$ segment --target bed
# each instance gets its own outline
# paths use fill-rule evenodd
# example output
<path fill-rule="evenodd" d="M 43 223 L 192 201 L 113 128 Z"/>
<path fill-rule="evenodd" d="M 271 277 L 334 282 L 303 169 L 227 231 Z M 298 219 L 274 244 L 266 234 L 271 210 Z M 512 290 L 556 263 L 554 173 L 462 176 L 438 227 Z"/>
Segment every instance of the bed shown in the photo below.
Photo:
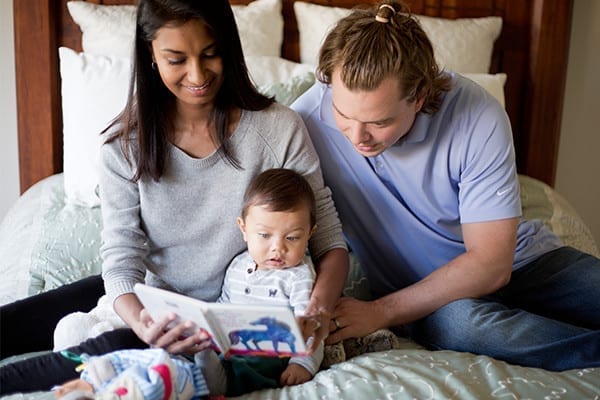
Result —
<path fill-rule="evenodd" d="M 35 0 L 14 3 L 20 178 L 22 194 L 0 225 L 0 256 L 3 279 L 0 283 L 0 305 L 100 272 L 100 247 L 101 212 L 94 189 L 94 149 L 98 146 L 96 133 L 120 108 L 128 76 L 127 47 L 133 0 L 92 0 L 68 9 L 67 0 Z M 598 256 L 598 248 L 585 224 L 567 201 L 552 188 L 555 173 L 570 27 L 571 1 L 536 0 L 528 2 L 497 0 L 413 0 L 408 2 L 432 39 L 441 65 L 466 75 L 486 88 L 503 103 L 510 117 L 514 135 L 524 217 L 541 219 L 568 244 Z M 403 399 L 446 398 L 598 398 L 600 394 L 600 369 L 573 370 L 560 373 L 511 365 L 488 357 L 448 351 L 429 351 L 386 330 L 344 344 L 345 354 L 329 353 L 324 368 L 309 382 L 300 386 L 260 391 L 242 397 L 250 399 L 385 398 Z M 314 65 L 319 43 L 327 28 L 358 2 L 349 0 L 265 0 L 232 2 L 250 72 L 259 89 L 288 105 L 314 82 Z M 368 299 L 368 283 L 354 258 L 344 294 Z M 30 395 L 15 394 L 9 398 L 53 398 L 51 392 Z"/>

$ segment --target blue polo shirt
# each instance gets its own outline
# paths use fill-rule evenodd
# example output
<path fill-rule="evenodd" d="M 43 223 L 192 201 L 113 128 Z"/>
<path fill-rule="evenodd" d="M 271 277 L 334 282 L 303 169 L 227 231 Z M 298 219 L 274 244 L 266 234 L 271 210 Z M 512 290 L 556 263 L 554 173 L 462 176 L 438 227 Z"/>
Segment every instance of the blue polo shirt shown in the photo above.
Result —
<path fill-rule="evenodd" d="M 449 73 L 452 77 L 452 89 L 445 94 L 440 110 L 433 115 L 419 113 L 409 133 L 376 157 L 365 157 L 356 152 L 351 144 L 339 131 L 334 121 L 330 87 L 318 82 L 292 105 L 303 118 L 319 155 L 326 184 L 331 188 L 347 242 L 360 260 L 374 294 L 380 296 L 393 292 L 420 280 L 465 251 L 460 224 L 519 217 L 521 213 L 519 188 L 510 123 L 502 106 L 480 86 L 457 74 Z M 522 221 L 519 225 L 514 268 L 520 267 L 562 244 L 540 221 Z"/>

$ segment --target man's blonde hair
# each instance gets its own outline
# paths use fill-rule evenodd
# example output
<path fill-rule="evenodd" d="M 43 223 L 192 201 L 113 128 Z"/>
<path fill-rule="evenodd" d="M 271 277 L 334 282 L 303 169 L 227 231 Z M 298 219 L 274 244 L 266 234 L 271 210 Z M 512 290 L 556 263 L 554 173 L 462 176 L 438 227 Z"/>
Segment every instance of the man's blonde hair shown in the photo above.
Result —
<path fill-rule="evenodd" d="M 350 90 L 372 90 L 378 87 L 385 78 L 397 76 L 400 86 L 400 93 L 410 101 L 424 99 L 422 112 L 433 114 L 440 108 L 443 92 L 450 90 L 450 77 L 441 72 L 435 60 L 432 44 L 420 25 L 404 3 L 396 1 L 385 1 L 372 8 L 357 8 L 348 16 L 339 21 L 327 36 L 320 50 L 316 77 L 323 83 L 330 84 L 334 70 L 340 66 L 342 83 Z"/>

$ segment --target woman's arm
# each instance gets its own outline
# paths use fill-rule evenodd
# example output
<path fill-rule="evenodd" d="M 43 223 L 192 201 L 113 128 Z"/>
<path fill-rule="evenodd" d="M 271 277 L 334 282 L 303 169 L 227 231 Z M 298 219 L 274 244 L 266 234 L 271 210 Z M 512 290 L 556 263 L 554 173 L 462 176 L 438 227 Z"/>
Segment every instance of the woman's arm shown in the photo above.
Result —
<path fill-rule="evenodd" d="M 304 337 L 313 336 L 313 341 L 308 352 L 314 352 L 318 346 L 329 334 L 329 324 L 337 301 L 342 293 L 348 273 L 349 267 L 349 261 L 347 249 L 337 248 L 329 251 L 316 261 L 317 276 L 308 307 L 305 315 L 311 319 L 318 322 L 318 324 L 311 324 L 305 323 L 303 327 Z"/>

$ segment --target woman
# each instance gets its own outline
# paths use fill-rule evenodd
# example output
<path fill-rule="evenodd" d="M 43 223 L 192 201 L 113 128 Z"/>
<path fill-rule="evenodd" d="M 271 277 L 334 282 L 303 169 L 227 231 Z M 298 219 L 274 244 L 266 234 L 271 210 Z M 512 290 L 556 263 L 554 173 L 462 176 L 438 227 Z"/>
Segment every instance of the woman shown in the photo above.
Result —
<path fill-rule="evenodd" d="M 123 348 L 161 347 L 172 353 L 192 354 L 209 346 L 211 342 L 201 333 L 183 338 L 182 333 L 188 326 L 186 322 L 170 325 L 171 320 L 152 321 L 133 293 L 134 283 L 144 282 L 208 301 L 215 301 L 220 293 L 226 265 L 246 247 L 234 221 L 240 212 L 244 190 L 255 175 L 266 169 L 281 167 L 297 170 L 308 180 L 316 194 L 319 228 L 310 241 L 310 253 L 316 261 L 318 276 L 307 312 L 316 319 L 315 346 L 326 336 L 329 325 L 329 314 L 341 292 L 347 272 L 347 255 L 339 223 L 329 190 L 324 187 L 318 159 L 301 119 L 293 112 L 258 93 L 249 79 L 233 14 L 228 1 L 142 0 L 138 6 L 132 80 L 125 109 L 105 133 L 107 140 L 101 151 L 100 192 L 104 227 L 102 235 L 103 280 L 106 293 L 113 302 L 114 309 L 130 328 L 109 332 L 68 350 L 74 354 L 101 354 Z M 30 335 L 19 329 L 31 309 L 43 309 L 46 329 L 35 329 L 35 336 L 49 339 L 57 317 L 76 310 L 81 296 L 88 307 L 102 294 L 100 278 L 91 278 L 51 293 L 10 305 L 2 310 L 3 326 L 10 326 L 15 335 Z M 77 376 L 76 362 L 57 352 L 0 369 L 0 394 L 47 389 Z M 3 339 L 3 352 L 14 344 Z M 305 330 L 315 329 L 315 325 L 305 321 Z M 32 346 L 18 351 L 32 351 Z"/>

